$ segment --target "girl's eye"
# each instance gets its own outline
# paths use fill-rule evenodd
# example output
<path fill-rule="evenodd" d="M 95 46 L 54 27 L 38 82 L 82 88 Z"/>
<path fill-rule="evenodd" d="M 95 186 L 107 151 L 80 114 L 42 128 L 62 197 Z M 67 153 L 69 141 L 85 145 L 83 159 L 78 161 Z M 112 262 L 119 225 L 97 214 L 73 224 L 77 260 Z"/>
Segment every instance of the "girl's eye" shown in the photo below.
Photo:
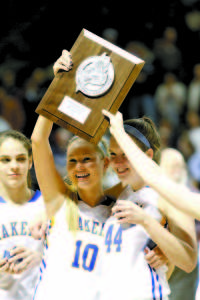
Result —
<path fill-rule="evenodd" d="M 110 152 L 110 156 L 112 157 L 116 157 L 116 154 L 114 152 Z"/>
<path fill-rule="evenodd" d="M 76 160 L 75 159 L 71 159 L 70 158 L 69 163 L 76 163 Z"/>
<path fill-rule="evenodd" d="M 22 162 L 26 161 L 26 158 L 25 157 L 21 157 L 17 159 L 17 161 Z"/>
<path fill-rule="evenodd" d="M 1 158 L 0 160 L 1 162 L 6 163 L 10 161 L 10 159 L 5 157 L 6 158 Z"/>
<path fill-rule="evenodd" d="M 83 162 L 87 162 L 91 160 L 91 158 L 89 157 L 87 157 L 83 159 Z"/>

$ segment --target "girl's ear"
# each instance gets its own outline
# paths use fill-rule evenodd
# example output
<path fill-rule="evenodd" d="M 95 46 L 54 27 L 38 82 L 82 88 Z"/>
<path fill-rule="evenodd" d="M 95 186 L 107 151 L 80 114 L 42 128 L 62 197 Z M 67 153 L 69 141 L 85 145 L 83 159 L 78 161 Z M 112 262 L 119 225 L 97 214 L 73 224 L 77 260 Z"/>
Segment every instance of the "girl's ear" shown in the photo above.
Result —
<path fill-rule="evenodd" d="M 152 159 L 153 159 L 153 155 L 154 155 L 153 149 L 149 148 L 151 149 L 149 149 L 145 152 L 147 156 L 151 158 Z"/>

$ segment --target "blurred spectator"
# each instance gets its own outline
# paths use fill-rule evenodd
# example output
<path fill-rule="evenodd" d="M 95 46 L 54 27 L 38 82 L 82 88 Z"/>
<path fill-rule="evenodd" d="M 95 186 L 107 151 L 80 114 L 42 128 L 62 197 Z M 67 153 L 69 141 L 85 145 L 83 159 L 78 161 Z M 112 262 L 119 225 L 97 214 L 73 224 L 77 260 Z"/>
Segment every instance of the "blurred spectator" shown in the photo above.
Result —
<path fill-rule="evenodd" d="M 177 148 L 182 154 L 187 164 L 188 174 L 193 185 L 196 189 L 199 189 L 200 187 L 199 183 L 200 181 L 200 152 L 196 151 L 195 152 L 195 148 L 190 139 L 188 130 L 186 129 L 185 128 L 179 136 L 178 135 L 177 144 Z"/>
<path fill-rule="evenodd" d="M 167 148 L 161 151 L 161 156 L 160 165 L 161 167 L 164 171 L 167 176 L 173 180 L 178 183 L 184 184 L 188 184 L 188 178 L 187 165 L 182 154 L 176 149 L 174 148 Z"/>
<path fill-rule="evenodd" d="M 145 64 L 139 75 L 136 80 L 127 97 L 128 101 L 128 118 L 136 118 L 145 115 L 150 117 L 156 124 L 157 118 L 154 100 L 154 91 L 156 86 L 156 82 L 154 74 L 155 69 L 153 64 L 154 60 L 154 55 L 150 50 L 144 43 L 137 41 L 129 41 L 125 48 L 125 50 L 144 60 Z"/>
<path fill-rule="evenodd" d="M 37 118 L 37 113 L 36 115 L 35 110 L 37 107 L 48 87 L 50 83 L 49 73 L 49 69 L 41 68 L 38 67 L 33 70 L 29 78 L 25 81 L 24 86 L 24 97 L 23 102 L 26 113 L 27 117 L 28 115 L 26 126 L 26 130 L 25 134 L 29 137 L 30 137 Z"/>
<path fill-rule="evenodd" d="M 200 190 L 200 151 L 197 151 L 192 154 L 188 160 L 188 167 L 189 173 L 193 181 L 193 185 L 199 190 Z"/>
<path fill-rule="evenodd" d="M 0 132 L 3 131 L 11 129 L 11 126 L 8 122 L 2 115 L 2 104 L 0 101 Z"/>
<path fill-rule="evenodd" d="M 180 50 L 178 46 L 177 45 L 177 39 L 178 37 L 176 28 L 172 27 L 166 27 L 163 33 L 163 37 L 155 40 L 154 42 L 153 49 L 154 54 L 156 59 L 156 65 L 163 73 L 170 72 L 177 72 L 177 74 L 180 74 L 180 72 L 182 65 L 182 55 Z"/>
<path fill-rule="evenodd" d="M 158 85 L 155 91 L 155 99 L 156 105 L 159 115 L 160 118 L 164 118 L 169 120 L 172 124 L 175 130 L 176 129 L 180 126 L 180 123 L 185 106 L 187 94 L 187 89 L 186 85 L 182 82 L 178 80 L 177 76 L 173 73 L 165 73 L 164 76 L 163 82 Z"/>
<path fill-rule="evenodd" d="M 200 113 L 200 63 L 196 64 L 195 64 L 193 68 L 193 77 L 190 82 L 188 86 L 188 91 L 187 108 L 188 110 L 192 110 L 197 112 Z"/>
<path fill-rule="evenodd" d="M 195 31 L 199 31 L 200 29 L 200 12 L 197 10 L 195 9 L 189 12 L 185 15 L 185 20 L 187 25 L 190 30 Z"/>
<path fill-rule="evenodd" d="M 145 62 L 145 64 L 142 70 L 144 70 L 149 74 L 153 74 L 155 70 L 154 65 L 154 61 L 155 57 L 153 52 L 142 42 L 138 41 L 132 41 L 132 40 L 128 42 L 125 47 L 125 50 L 131 53 L 144 60 Z"/>
<path fill-rule="evenodd" d="M 3 131 L 11 129 L 11 127 L 9 123 L 1 116 L 0 117 L 0 132 Z"/>
<path fill-rule="evenodd" d="M 186 6 L 192 6 L 197 2 L 200 0 L 179 0 Z"/>
<path fill-rule="evenodd" d="M 169 280 L 169 282 L 171 293 L 169 296 L 169 300 L 195 300 L 195 296 L 198 282 L 198 263 L 195 268 L 191 273 L 187 273 L 176 266 Z M 191 186 L 188 177 L 187 170 L 187 166 L 181 153 L 175 149 L 171 148 L 167 148 L 161 152 L 161 159 L 160 166 L 169 177 L 173 180 L 178 183 L 187 185 Z"/>
<path fill-rule="evenodd" d="M 43 91 L 45 83 L 46 83 L 46 74 L 45 69 L 39 68 L 35 68 L 37 69 L 34 69 L 31 75 L 27 80 L 25 83 L 25 98 L 27 102 L 32 103 L 38 103 L 41 98 L 42 94 L 43 96 L 44 91 Z M 46 89 L 46 86 L 45 87 Z"/>
<path fill-rule="evenodd" d="M 118 30 L 114 28 L 107 28 L 103 30 L 102 34 L 102 38 L 103 38 L 108 41 L 115 45 L 119 44 L 118 43 L 118 40 L 119 34 Z"/>
<path fill-rule="evenodd" d="M 23 106 L 19 98 L 15 97 L 12 95 L 7 94 L 6 90 L 2 87 L 0 89 L 0 100 L 2 116 L 11 126 L 14 129 L 19 131 L 23 131 L 25 125 L 26 119 L 26 114 Z"/>
<path fill-rule="evenodd" d="M 180 134 L 177 139 L 176 147 L 182 154 L 183 155 L 186 162 L 187 163 L 189 158 L 192 156 L 195 151 L 195 149 L 193 145 L 190 140 L 189 136 L 188 131 L 187 129 L 184 129 Z"/>
<path fill-rule="evenodd" d="M 68 140 L 72 137 L 72 133 L 71 133 L 63 128 L 59 127 L 56 129 L 55 129 L 53 133 L 51 138 L 52 148 L 53 153 L 55 162 L 57 169 L 61 175 L 61 176 L 65 177 L 66 175 L 66 147 Z"/>
<path fill-rule="evenodd" d="M 190 174 L 193 179 L 195 186 L 200 189 L 200 118 L 197 112 L 193 111 L 188 111 L 186 115 L 187 129 L 188 137 L 192 145 L 194 150 L 193 152 L 188 159 L 188 167 Z"/>
<path fill-rule="evenodd" d="M 199 114 L 195 111 L 188 111 L 186 115 L 186 126 L 187 124 L 189 138 L 193 146 L 194 146 L 195 152 L 200 152 L 200 118 Z"/>
<path fill-rule="evenodd" d="M 175 132 L 173 130 L 173 126 L 169 120 L 164 118 L 163 118 L 159 120 L 158 130 L 160 135 L 161 143 L 161 148 L 164 149 L 168 147 L 173 147 L 174 145 L 175 136 Z"/>
<path fill-rule="evenodd" d="M 23 93 L 21 89 L 19 87 L 18 89 L 16 78 L 17 74 L 16 71 L 15 71 L 10 68 L 8 68 L 2 72 L 1 77 L 1 83 L 2 87 L 6 90 L 7 94 L 11 95 L 15 97 L 19 98 L 20 101 L 22 101 Z"/>

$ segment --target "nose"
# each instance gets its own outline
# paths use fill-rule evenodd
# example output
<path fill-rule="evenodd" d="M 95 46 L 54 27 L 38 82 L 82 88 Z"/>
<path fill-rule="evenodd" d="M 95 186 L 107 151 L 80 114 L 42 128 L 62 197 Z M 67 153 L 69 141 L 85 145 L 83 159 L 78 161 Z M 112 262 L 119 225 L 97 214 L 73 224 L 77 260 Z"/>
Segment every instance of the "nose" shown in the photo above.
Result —
<path fill-rule="evenodd" d="M 84 168 L 84 164 L 81 162 L 77 162 L 76 167 L 77 170 L 83 170 Z"/>
<path fill-rule="evenodd" d="M 115 157 L 114 163 L 117 164 L 123 164 L 124 162 L 124 156 L 120 155 L 119 155 Z"/>
<path fill-rule="evenodd" d="M 17 161 L 16 160 L 12 160 L 10 165 L 11 167 L 11 169 L 15 170 L 19 168 L 19 165 Z"/>

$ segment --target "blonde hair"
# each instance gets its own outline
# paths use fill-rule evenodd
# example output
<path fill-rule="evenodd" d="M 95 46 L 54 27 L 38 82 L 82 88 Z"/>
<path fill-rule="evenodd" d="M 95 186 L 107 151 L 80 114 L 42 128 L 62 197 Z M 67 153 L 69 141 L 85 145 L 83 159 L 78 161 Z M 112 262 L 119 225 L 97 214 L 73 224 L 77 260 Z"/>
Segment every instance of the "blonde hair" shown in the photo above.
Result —
<path fill-rule="evenodd" d="M 79 217 L 78 210 L 77 201 L 73 201 L 73 199 L 67 198 L 66 199 L 66 207 L 67 205 L 66 214 L 66 218 L 68 225 L 70 231 L 75 235 L 78 229 L 78 223 Z"/>
<path fill-rule="evenodd" d="M 109 148 L 106 140 L 104 139 L 106 138 L 102 138 L 96 146 L 97 152 L 99 152 L 102 156 L 102 158 L 108 157 L 109 155 Z M 75 141 L 79 139 L 81 139 L 79 140 L 83 139 L 78 136 L 73 136 L 72 138 L 68 140 L 67 145 L 67 147 L 73 143 Z M 90 143 L 89 141 L 88 143 Z"/>
<path fill-rule="evenodd" d="M 177 182 L 185 184 L 187 183 L 188 175 L 187 166 L 184 158 L 181 152 L 174 148 L 165 148 L 161 153 L 161 159 L 160 166 L 167 175 L 172 179 Z M 178 176 L 176 170 L 178 167 L 179 171 Z"/>

